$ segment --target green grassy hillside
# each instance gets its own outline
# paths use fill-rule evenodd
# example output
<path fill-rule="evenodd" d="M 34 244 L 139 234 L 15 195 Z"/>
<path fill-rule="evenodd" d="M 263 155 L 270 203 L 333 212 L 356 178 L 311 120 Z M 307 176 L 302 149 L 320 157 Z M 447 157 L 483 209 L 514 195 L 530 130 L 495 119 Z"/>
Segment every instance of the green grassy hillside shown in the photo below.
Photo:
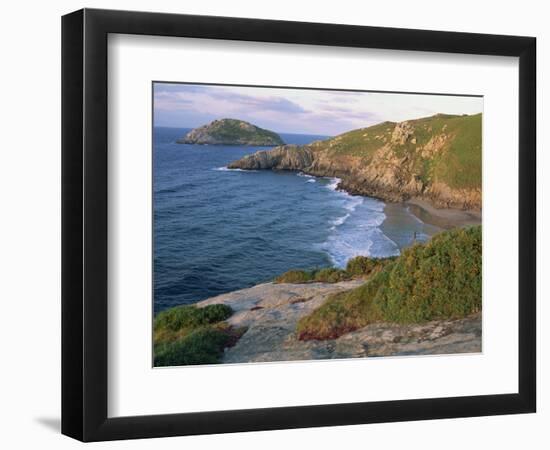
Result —
<path fill-rule="evenodd" d="M 248 170 L 286 170 L 301 171 L 310 175 L 342 178 L 338 187 L 352 194 L 374 197 L 393 202 L 400 202 L 415 198 L 420 198 L 431 203 L 435 208 L 452 208 L 481 211 L 482 203 L 481 183 L 482 171 L 482 113 L 474 115 L 439 115 L 396 123 L 384 122 L 370 127 L 354 130 L 332 138 L 300 146 L 295 145 L 281 146 L 269 151 L 259 151 L 232 162 L 227 167 Z"/>
<path fill-rule="evenodd" d="M 331 156 L 357 156 L 365 159 L 366 164 L 370 164 L 377 150 L 388 144 L 397 158 L 405 157 L 414 161 L 415 171 L 424 182 L 441 182 L 455 189 L 481 187 L 481 177 L 482 113 L 474 115 L 449 115 L 439 114 L 429 117 L 407 121 L 411 128 L 411 135 L 402 143 L 391 139 L 397 123 L 385 122 L 370 127 L 354 130 L 330 139 L 316 143 L 314 147 L 317 151 L 326 151 Z M 437 147 L 434 151 L 422 151 L 427 145 Z M 442 137 L 438 142 L 438 135 Z"/>
<path fill-rule="evenodd" d="M 482 239 L 481 226 L 443 232 L 433 237 L 428 243 L 415 245 L 403 251 L 401 255 L 387 265 L 366 283 L 358 288 L 335 295 L 310 315 L 300 320 L 297 327 L 298 337 L 303 340 L 316 339 L 331 339 L 369 324 L 378 322 L 415 323 L 432 320 L 458 318 L 463 317 L 481 310 L 481 249 Z"/>

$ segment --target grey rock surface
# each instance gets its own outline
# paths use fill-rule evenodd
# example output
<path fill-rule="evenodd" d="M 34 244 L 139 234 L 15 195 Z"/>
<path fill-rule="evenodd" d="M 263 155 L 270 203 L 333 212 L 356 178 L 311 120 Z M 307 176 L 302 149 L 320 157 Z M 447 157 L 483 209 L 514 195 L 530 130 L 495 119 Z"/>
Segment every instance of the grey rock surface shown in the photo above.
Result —
<path fill-rule="evenodd" d="M 465 353 L 481 352 L 481 315 L 477 314 L 463 319 L 427 322 L 422 324 L 403 325 L 387 323 L 372 324 L 333 340 L 317 341 L 301 341 L 296 338 L 295 329 L 300 318 L 309 314 L 325 302 L 330 294 L 357 287 L 365 281 L 355 280 L 337 283 L 277 284 L 267 283 L 200 301 L 197 306 L 221 303 L 231 306 L 235 312 L 228 321 L 232 326 L 248 328 L 235 346 L 226 349 L 222 363 L 235 363 L 326 359 L 339 359 L 361 357 L 396 356 Z"/>

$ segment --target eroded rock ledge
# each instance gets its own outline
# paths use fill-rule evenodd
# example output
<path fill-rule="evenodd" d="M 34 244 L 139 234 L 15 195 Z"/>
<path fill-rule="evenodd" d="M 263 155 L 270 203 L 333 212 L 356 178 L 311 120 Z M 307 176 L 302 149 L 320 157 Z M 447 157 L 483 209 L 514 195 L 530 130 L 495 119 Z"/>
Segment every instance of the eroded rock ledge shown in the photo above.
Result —
<path fill-rule="evenodd" d="M 324 359 L 333 359 L 382 356 L 469 353 L 481 351 L 481 315 L 477 314 L 463 319 L 427 322 L 423 324 L 401 325 L 385 323 L 373 324 L 344 335 L 337 339 L 320 341 L 301 341 L 296 338 L 295 331 L 298 320 L 311 312 L 325 302 L 330 294 L 357 287 L 365 281 L 355 280 L 335 284 L 321 283 L 299 284 L 276 284 L 268 283 L 218 296 L 198 303 L 198 307 L 210 304 L 222 303 L 231 306 L 235 312 L 228 320 L 229 324 L 239 327 L 249 327 L 234 347 L 226 349 L 222 363 L 235 363 Z"/>

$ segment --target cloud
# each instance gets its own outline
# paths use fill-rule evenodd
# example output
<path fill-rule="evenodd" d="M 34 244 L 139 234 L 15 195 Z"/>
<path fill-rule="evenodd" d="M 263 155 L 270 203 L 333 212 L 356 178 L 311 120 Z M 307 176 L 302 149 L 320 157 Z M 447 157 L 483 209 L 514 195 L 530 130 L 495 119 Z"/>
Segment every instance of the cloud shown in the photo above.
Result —
<path fill-rule="evenodd" d="M 481 112 L 483 105 L 482 98 L 388 93 L 276 88 L 248 87 L 217 85 L 202 85 L 167 83 L 154 83 L 154 104 L 155 126 L 196 127 L 212 120 L 228 117 L 249 121 L 259 126 L 281 132 L 333 135 L 385 121 L 399 121 L 431 115 L 439 112 L 456 114 Z"/>
<path fill-rule="evenodd" d="M 181 83 L 174 83 L 154 82 L 154 86 L 155 92 L 161 93 L 180 92 L 188 92 L 186 93 L 195 92 L 193 93 L 209 91 L 208 90 L 210 86 L 206 85 L 191 84 Z"/>
<path fill-rule="evenodd" d="M 155 109 L 162 110 L 176 110 L 186 108 L 188 108 L 195 103 L 190 99 L 185 98 L 178 95 L 174 95 L 169 92 L 161 91 L 163 92 L 155 92 L 154 97 L 154 105 Z"/>
<path fill-rule="evenodd" d="M 228 94 L 219 95 L 219 97 L 228 102 L 233 102 L 239 105 L 242 109 L 257 108 L 266 111 L 271 111 L 289 113 L 306 113 L 308 111 L 298 104 L 291 101 L 285 98 L 279 97 L 256 97 L 245 95 L 228 93 Z"/>

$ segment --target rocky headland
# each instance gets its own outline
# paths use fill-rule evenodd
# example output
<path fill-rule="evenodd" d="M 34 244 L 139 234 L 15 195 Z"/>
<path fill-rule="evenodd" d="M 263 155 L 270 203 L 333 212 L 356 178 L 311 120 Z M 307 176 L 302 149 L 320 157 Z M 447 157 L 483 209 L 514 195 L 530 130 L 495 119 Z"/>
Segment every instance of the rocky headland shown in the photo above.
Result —
<path fill-rule="evenodd" d="M 216 120 L 208 124 L 194 129 L 181 138 L 176 143 L 185 144 L 214 145 L 266 146 L 276 146 L 285 144 L 278 134 L 269 130 L 263 129 L 247 122 L 241 120 L 231 119 Z"/>
<path fill-rule="evenodd" d="M 339 188 L 353 194 L 370 196 L 393 202 L 399 202 L 414 199 L 424 200 L 437 208 L 456 208 L 464 210 L 480 211 L 482 206 L 481 185 L 481 114 L 457 116 L 439 114 L 426 118 L 397 123 L 385 122 L 371 127 L 355 130 L 326 140 L 314 142 L 308 145 L 283 145 L 271 150 L 255 152 L 229 164 L 228 168 L 300 171 L 315 176 L 340 178 Z"/>

